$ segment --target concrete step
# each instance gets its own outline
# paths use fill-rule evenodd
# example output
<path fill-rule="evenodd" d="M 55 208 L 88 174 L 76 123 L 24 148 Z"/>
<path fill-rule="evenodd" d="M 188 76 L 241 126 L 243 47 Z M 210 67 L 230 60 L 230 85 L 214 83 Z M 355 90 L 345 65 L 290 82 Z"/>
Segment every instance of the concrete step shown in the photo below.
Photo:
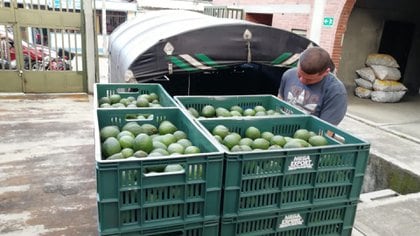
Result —
<path fill-rule="evenodd" d="M 384 191 L 374 192 L 363 196 L 363 199 L 368 199 L 358 204 L 352 236 L 359 236 L 363 235 L 374 236 L 394 236 L 405 235 L 410 236 L 419 235 L 420 229 L 420 193 L 416 193 L 404 195 L 395 195 L 392 190 L 388 190 Z"/>
<path fill-rule="evenodd" d="M 395 197 L 399 196 L 400 194 L 396 192 L 391 189 L 385 189 L 376 191 L 372 192 L 366 193 L 360 195 L 360 201 L 361 203 L 365 203 L 374 201 L 381 200 L 388 198 Z"/>

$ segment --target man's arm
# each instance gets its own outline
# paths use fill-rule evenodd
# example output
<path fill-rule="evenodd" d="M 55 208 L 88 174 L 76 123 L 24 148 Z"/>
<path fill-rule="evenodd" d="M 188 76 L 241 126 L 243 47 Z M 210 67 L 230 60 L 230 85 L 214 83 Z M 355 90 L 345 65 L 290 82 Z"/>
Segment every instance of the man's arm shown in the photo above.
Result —
<path fill-rule="evenodd" d="M 289 79 L 293 73 L 293 71 L 292 73 L 293 68 L 284 72 L 281 78 L 280 84 L 277 97 L 283 100 L 284 100 L 284 92 L 288 77 Z"/>
<path fill-rule="evenodd" d="M 282 75 L 282 77 L 278 91 L 278 96 L 277 94 L 278 98 L 280 98 L 282 101 L 283 99 L 283 94 L 282 96 L 284 89 L 284 78 Z"/>

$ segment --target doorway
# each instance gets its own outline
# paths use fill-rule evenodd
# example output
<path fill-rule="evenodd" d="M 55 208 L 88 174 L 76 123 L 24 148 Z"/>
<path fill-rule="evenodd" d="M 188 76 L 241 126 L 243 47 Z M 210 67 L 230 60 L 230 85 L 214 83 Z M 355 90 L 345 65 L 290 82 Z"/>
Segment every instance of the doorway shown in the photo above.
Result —
<path fill-rule="evenodd" d="M 272 26 L 272 24 L 273 14 L 269 14 L 251 13 L 246 13 L 246 15 L 245 19 L 252 22 L 263 24 L 268 26 Z"/>
<path fill-rule="evenodd" d="M 398 21 L 386 21 L 384 25 L 383 31 L 381 39 L 380 46 L 378 52 L 381 53 L 388 54 L 394 57 L 398 63 L 400 67 L 400 71 L 403 79 L 404 78 L 404 74 L 407 63 L 408 57 L 410 50 L 415 31 L 415 24 L 411 23 L 404 22 Z"/>

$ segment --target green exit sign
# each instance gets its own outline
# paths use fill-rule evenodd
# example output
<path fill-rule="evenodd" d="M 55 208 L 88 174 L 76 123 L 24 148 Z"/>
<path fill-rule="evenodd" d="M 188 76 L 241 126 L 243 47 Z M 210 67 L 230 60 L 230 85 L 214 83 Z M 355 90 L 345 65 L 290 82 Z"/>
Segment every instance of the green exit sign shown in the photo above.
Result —
<path fill-rule="evenodd" d="M 332 17 L 324 17 L 323 24 L 323 26 L 328 27 L 332 27 L 334 23 L 334 18 Z"/>

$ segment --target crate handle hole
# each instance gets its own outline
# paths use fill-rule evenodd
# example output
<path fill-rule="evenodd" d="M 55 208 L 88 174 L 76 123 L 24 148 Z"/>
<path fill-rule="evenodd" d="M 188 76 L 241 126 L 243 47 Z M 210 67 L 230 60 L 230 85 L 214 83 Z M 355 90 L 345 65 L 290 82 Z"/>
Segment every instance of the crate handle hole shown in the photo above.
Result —
<path fill-rule="evenodd" d="M 148 177 L 162 176 L 173 175 L 184 174 L 185 172 L 185 170 L 179 170 L 179 171 L 163 172 L 154 172 L 144 173 L 142 174 L 146 177 Z"/>
<path fill-rule="evenodd" d="M 137 114 L 126 114 L 125 116 L 125 120 L 128 121 L 152 121 L 153 119 L 153 115 L 151 114 L 135 113 Z"/>
<path fill-rule="evenodd" d="M 131 94 L 136 95 L 138 92 L 138 88 L 132 87 L 128 87 L 124 88 L 118 88 L 116 89 L 117 93 L 122 94 Z"/>
<path fill-rule="evenodd" d="M 337 142 L 341 144 L 345 144 L 345 138 L 342 136 L 330 130 L 327 130 L 326 135 L 328 137 L 335 140 Z"/>

